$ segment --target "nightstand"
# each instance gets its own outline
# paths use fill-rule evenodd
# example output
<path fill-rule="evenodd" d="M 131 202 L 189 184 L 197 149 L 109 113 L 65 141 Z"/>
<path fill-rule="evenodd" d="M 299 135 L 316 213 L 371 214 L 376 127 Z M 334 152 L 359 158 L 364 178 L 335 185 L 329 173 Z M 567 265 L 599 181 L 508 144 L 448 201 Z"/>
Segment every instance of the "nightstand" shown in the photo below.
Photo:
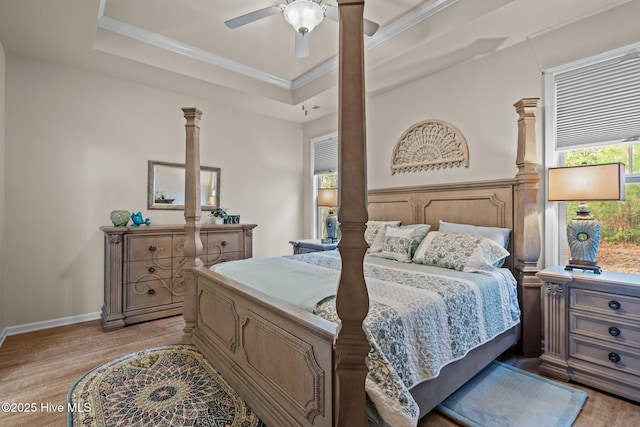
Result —
<path fill-rule="evenodd" d="M 587 272 L 565 271 L 563 267 L 551 267 L 536 274 L 543 281 L 542 298 L 545 345 L 539 372 L 553 377 L 585 384 L 635 401 L 640 403 L 640 275 L 609 272 L 598 274 Z"/>
<path fill-rule="evenodd" d="M 293 240 L 289 242 L 293 245 L 293 254 L 300 254 L 314 252 L 334 250 L 337 246 L 337 243 L 331 243 L 323 244 L 320 240 L 316 239 L 308 239 L 304 240 Z"/>

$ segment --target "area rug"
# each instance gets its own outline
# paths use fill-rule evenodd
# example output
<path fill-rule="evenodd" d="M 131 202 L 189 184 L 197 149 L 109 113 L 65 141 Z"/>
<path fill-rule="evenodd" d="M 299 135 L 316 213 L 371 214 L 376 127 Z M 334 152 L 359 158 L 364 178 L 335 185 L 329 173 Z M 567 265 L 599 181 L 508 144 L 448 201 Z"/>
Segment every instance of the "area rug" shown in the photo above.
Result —
<path fill-rule="evenodd" d="M 463 426 L 482 427 L 568 427 L 572 425 L 579 413 L 587 397 L 585 392 L 522 370 L 498 361 L 494 362 L 478 374 L 438 406 L 437 410 Z"/>
<path fill-rule="evenodd" d="M 74 384 L 68 395 L 68 406 L 74 410 L 69 411 L 68 427 L 87 426 L 120 426 L 135 427 L 150 426 L 265 427 L 262 422 L 193 345 L 178 344 L 156 347 L 127 354 L 105 363 L 88 372 Z"/>

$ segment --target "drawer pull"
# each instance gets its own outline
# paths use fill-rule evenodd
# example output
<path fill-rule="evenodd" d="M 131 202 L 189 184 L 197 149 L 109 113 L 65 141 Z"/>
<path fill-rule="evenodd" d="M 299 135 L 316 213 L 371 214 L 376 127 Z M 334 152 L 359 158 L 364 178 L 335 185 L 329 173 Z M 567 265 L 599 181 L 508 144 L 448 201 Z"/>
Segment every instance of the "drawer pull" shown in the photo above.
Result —
<path fill-rule="evenodd" d="M 148 292 L 149 295 L 153 295 L 155 294 L 155 290 L 153 289 L 149 289 Z"/>
<path fill-rule="evenodd" d="M 610 352 L 608 355 L 609 360 L 614 363 L 618 363 L 620 360 L 620 356 L 616 353 Z"/>
<path fill-rule="evenodd" d="M 153 273 L 155 272 L 155 268 L 153 267 L 149 267 L 148 271 L 150 272 L 148 273 Z"/>
<path fill-rule="evenodd" d="M 612 310 L 616 310 L 620 309 L 621 306 L 619 302 L 614 300 L 612 300 L 608 302 L 608 305 Z"/>
<path fill-rule="evenodd" d="M 150 245 L 148 249 L 150 250 L 148 251 L 156 251 L 156 249 L 157 249 L 155 245 Z"/>
<path fill-rule="evenodd" d="M 615 327 L 609 327 L 608 332 L 610 335 L 615 337 L 619 336 L 621 332 L 619 328 Z"/>
<path fill-rule="evenodd" d="M 223 247 L 227 245 L 227 242 L 226 241 L 222 241 L 221 243 L 221 247 L 222 245 Z"/>

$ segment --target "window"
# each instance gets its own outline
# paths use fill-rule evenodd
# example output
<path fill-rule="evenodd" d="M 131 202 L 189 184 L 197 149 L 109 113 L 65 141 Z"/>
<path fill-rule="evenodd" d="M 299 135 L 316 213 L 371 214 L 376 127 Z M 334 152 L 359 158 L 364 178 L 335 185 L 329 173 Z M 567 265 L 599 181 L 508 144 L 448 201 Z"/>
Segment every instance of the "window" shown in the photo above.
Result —
<path fill-rule="evenodd" d="M 599 221 L 601 228 L 601 240 L 596 261 L 603 270 L 636 273 L 640 272 L 640 156 L 640 43 L 545 71 L 545 149 L 546 167 L 622 162 L 626 169 L 625 202 L 587 202 L 592 216 Z M 566 246 L 566 224 L 575 214 L 577 203 L 549 203 L 545 215 L 545 242 L 546 265 L 567 263 L 568 253 Z"/>
<path fill-rule="evenodd" d="M 577 166 L 585 162 L 589 164 L 596 164 L 612 162 L 621 162 L 626 164 L 625 202 L 587 202 L 592 216 L 598 220 L 601 228 L 601 240 L 597 256 L 597 263 L 603 270 L 633 273 L 640 273 L 640 205 L 640 175 L 638 171 L 640 160 L 640 143 L 625 143 L 567 151 L 565 155 L 565 166 Z M 566 206 L 566 214 L 564 225 L 574 216 L 578 206 L 578 202 L 568 202 Z M 568 259 L 568 247 L 565 251 Z"/>
<path fill-rule="evenodd" d="M 338 176 L 337 172 L 338 164 L 338 138 L 337 133 L 328 135 L 311 140 L 311 160 L 313 175 L 312 202 L 313 200 L 314 224 L 315 238 L 319 239 L 326 236 L 325 227 L 325 221 L 331 207 L 317 207 L 317 190 L 327 188 L 338 188 Z"/>

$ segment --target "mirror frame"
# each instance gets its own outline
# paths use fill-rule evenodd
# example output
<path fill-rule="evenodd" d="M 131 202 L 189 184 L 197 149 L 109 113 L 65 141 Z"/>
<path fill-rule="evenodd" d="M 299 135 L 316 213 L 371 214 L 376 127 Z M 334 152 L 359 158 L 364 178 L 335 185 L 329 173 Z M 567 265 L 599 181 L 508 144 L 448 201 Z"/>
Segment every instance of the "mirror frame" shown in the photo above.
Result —
<path fill-rule="evenodd" d="M 177 163 L 149 160 L 148 162 L 148 209 L 165 210 L 184 210 L 185 206 L 165 203 L 156 203 L 155 200 L 155 166 L 163 166 L 186 169 L 185 163 Z M 216 174 L 218 204 L 220 204 L 221 173 L 221 169 L 217 167 L 201 166 L 200 168 L 201 172 L 211 172 Z M 201 211 L 211 211 L 216 208 L 216 206 L 208 205 L 201 205 Z"/>

